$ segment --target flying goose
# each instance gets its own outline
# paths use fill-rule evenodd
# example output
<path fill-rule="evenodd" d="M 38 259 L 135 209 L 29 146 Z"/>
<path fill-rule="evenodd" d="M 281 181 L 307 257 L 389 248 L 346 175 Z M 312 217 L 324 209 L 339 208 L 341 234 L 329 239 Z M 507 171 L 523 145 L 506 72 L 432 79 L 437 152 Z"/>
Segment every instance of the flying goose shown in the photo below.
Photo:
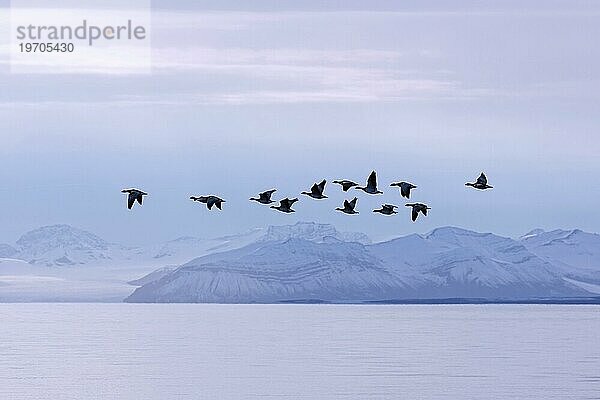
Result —
<path fill-rule="evenodd" d="M 127 205 L 128 209 L 132 209 L 133 206 L 136 200 L 141 206 L 143 201 L 143 196 L 149 195 L 147 193 L 135 188 L 131 188 L 129 189 L 124 189 L 120 192 L 124 193 L 128 193 L 127 200 Z"/>
<path fill-rule="evenodd" d="M 411 190 L 416 188 L 418 187 L 414 185 L 411 183 L 402 181 L 400 182 L 395 182 L 389 185 L 392 186 L 397 186 L 399 187 L 401 196 L 406 198 L 409 199 Z"/>
<path fill-rule="evenodd" d="M 382 214 L 387 215 L 397 214 L 397 211 L 395 211 L 395 208 L 397 208 L 397 206 L 389 204 L 383 204 L 381 208 L 382 209 L 377 209 L 372 211 L 375 212 L 377 212 Z"/>
<path fill-rule="evenodd" d="M 324 195 L 323 196 L 324 187 L 325 189 L 326 180 L 323 180 L 319 183 L 314 183 L 312 187 L 310 192 L 306 192 L 304 191 L 300 193 L 306 195 L 315 199 L 323 199 L 328 197 Z"/>
<path fill-rule="evenodd" d="M 357 198 L 355 196 L 352 201 L 344 200 L 343 206 L 345 207 L 341 208 L 336 208 L 335 210 L 343 212 L 347 214 L 358 214 L 358 211 L 355 211 L 355 207 L 357 202 Z"/>
<path fill-rule="evenodd" d="M 483 190 L 493 188 L 493 186 L 488 185 L 488 183 L 486 175 L 482 172 L 475 183 L 465 183 L 465 186 L 470 186 L 476 189 Z"/>
<path fill-rule="evenodd" d="M 273 189 L 260 193 L 258 198 L 252 198 L 251 196 L 250 200 L 256 201 L 262 204 L 270 204 L 275 202 L 271 199 L 272 194 L 277 190 Z"/>
<path fill-rule="evenodd" d="M 282 212 L 289 213 L 295 212 L 295 210 L 291 209 L 292 205 L 299 200 L 296 198 L 292 199 L 286 198 L 281 200 L 280 199 L 279 206 L 270 206 L 270 208 L 272 208 Z"/>
<path fill-rule="evenodd" d="M 359 189 L 364 191 L 369 194 L 382 194 L 383 192 L 378 190 L 377 187 L 377 183 L 376 172 L 372 171 L 368 178 L 367 183 L 368 184 L 364 187 L 356 186 L 355 189 Z"/>
<path fill-rule="evenodd" d="M 333 180 L 332 183 L 341 185 L 344 192 L 346 192 L 351 188 L 357 186 L 358 186 L 358 184 L 352 181 L 348 180 Z"/>
<path fill-rule="evenodd" d="M 220 211 L 222 208 L 222 203 L 226 201 L 216 196 L 212 195 L 207 195 L 209 196 L 191 196 L 190 198 L 191 200 L 206 204 L 208 209 L 211 210 L 214 204 Z"/>
<path fill-rule="evenodd" d="M 412 222 L 416 221 L 419 212 L 420 212 L 425 216 L 427 216 L 427 211 L 432 209 L 425 204 L 421 203 L 409 203 L 404 206 L 411 207 L 412 207 Z"/>

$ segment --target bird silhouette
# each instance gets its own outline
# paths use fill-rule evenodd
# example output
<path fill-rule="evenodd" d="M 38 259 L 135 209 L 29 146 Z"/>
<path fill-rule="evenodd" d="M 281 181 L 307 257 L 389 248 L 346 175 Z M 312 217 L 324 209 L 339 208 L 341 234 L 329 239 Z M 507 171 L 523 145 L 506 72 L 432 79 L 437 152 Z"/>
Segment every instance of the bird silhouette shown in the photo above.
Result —
<path fill-rule="evenodd" d="M 475 183 L 465 183 L 465 186 L 470 186 L 476 189 L 480 190 L 484 190 L 489 189 L 494 187 L 489 185 L 488 186 L 488 181 L 486 175 L 482 172 Z"/>
<path fill-rule="evenodd" d="M 252 198 L 252 196 L 249 200 L 257 201 L 258 202 L 262 204 L 271 204 L 275 202 L 271 199 L 272 194 L 276 191 L 276 189 L 272 189 L 267 191 L 260 193 L 258 198 Z"/>
<path fill-rule="evenodd" d="M 128 209 L 132 209 L 133 206 L 136 200 L 141 206 L 143 201 L 143 196 L 145 196 L 149 194 L 145 192 L 138 189 L 132 188 L 129 189 L 124 189 L 120 192 L 124 193 L 128 193 L 127 200 L 127 205 Z"/>
<path fill-rule="evenodd" d="M 409 203 L 404 206 L 411 207 L 412 207 L 412 213 L 411 215 L 413 223 L 417 218 L 420 211 L 424 216 L 427 216 L 427 211 L 432 209 L 425 204 L 421 203 Z"/>
<path fill-rule="evenodd" d="M 296 211 L 292 209 L 291 210 L 292 205 L 299 200 L 296 198 L 292 199 L 286 198 L 279 201 L 279 206 L 271 206 L 269 207 L 285 213 L 291 213 Z"/>
<path fill-rule="evenodd" d="M 306 195 L 315 199 L 323 199 L 328 197 L 324 195 L 323 196 L 323 192 L 326 184 L 326 180 L 323 180 L 319 183 L 314 183 L 312 187 L 310 192 L 308 192 L 304 191 L 300 193 Z"/>
<path fill-rule="evenodd" d="M 355 196 L 354 199 L 350 201 L 346 200 L 344 200 L 343 206 L 345 207 L 341 208 L 336 208 L 335 210 L 343 212 L 347 214 L 358 214 L 358 211 L 355 211 L 356 203 L 357 203 L 357 199 Z"/>
<path fill-rule="evenodd" d="M 352 181 L 348 180 L 333 180 L 332 183 L 341 185 L 344 192 L 346 192 L 351 188 L 357 186 L 358 186 L 358 184 Z"/>
<path fill-rule="evenodd" d="M 367 183 L 368 184 L 364 187 L 356 186 L 355 189 L 359 189 L 369 194 L 382 194 L 383 192 L 378 190 L 377 187 L 377 181 L 376 172 L 372 171 L 368 178 Z"/>
<path fill-rule="evenodd" d="M 410 197 L 411 190 L 416 188 L 418 187 L 414 185 L 411 183 L 402 181 L 400 182 L 396 182 L 389 185 L 391 186 L 395 186 L 399 187 L 400 192 L 401 196 L 406 198 L 409 199 Z"/>
<path fill-rule="evenodd" d="M 390 215 L 397 214 L 397 211 L 395 211 L 396 205 L 387 204 L 383 204 L 380 209 L 376 209 L 372 211 L 374 212 L 381 213 L 381 214 L 386 215 Z"/>
<path fill-rule="evenodd" d="M 222 203 L 226 201 L 216 196 L 212 195 L 207 195 L 209 196 L 191 196 L 190 198 L 191 200 L 206 204 L 208 209 L 211 210 L 213 206 L 216 206 L 220 211 L 222 208 Z"/>

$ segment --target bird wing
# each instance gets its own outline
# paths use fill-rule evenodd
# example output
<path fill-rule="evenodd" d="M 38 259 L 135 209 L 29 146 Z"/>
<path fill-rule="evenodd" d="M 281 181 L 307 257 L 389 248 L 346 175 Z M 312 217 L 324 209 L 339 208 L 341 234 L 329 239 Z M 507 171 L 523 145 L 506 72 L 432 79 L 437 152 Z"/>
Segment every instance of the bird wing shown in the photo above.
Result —
<path fill-rule="evenodd" d="M 326 183 L 326 180 L 322 180 L 319 184 L 318 187 L 321 194 L 323 193 Z"/>
<path fill-rule="evenodd" d="M 132 208 L 136 198 L 136 195 L 130 192 L 128 195 L 128 209 L 130 209 Z"/>
<path fill-rule="evenodd" d="M 417 207 L 412 207 L 412 220 L 413 222 L 416 221 L 416 220 L 418 216 L 418 211 Z"/>
<path fill-rule="evenodd" d="M 410 185 L 407 184 L 403 182 L 402 184 L 401 182 L 400 189 L 401 195 L 406 198 L 410 198 L 410 189 L 411 191 Z"/>
<path fill-rule="evenodd" d="M 143 199 L 143 195 L 140 191 L 137 195 L 136 199 L 139 204 L 142 205 Z"/>
<path fill-rule="evenodd" d="M 311 192 L 313 195 L 317 195 L 321 194 L 321 192 L 318 184 L 316 182 L 311 188 Z"/>
<path fill-rule="evenodd" d="M 280 207 L 287 208 L 289 208 L 290 207 L 292 203 L 289 198 L 285 198 L 285 199 L 280 200 Z"/>
<path fill-rule="evenodd" d="M 355 207 L 357 202 L 357 198 L 355 197 L 351 202 L 350 200 L 349 204 L 353 210 Z"/>
<path fill-rule="evenodd" d="M 209 198 L 207 201 L 207 207 L 210 211 L 217 201 L 217 199 L 213 198 Z"/>
<path fill-rule="evenodd" d="M 218 199 L 219 200 L 215 200 L 215 204 L 218 209 L 221 210 L 222 210 L 222 200 Z"/>
<path fill-rule="evenodd" d="M 349 209 L 353 208 L 348 200 L 344 200 L 344 203 L 343 204 L 345 209 Z"/>
<path fill-rule="evenodd" d="M 270 201 L 272 194 L 277 190 L 275 189 L 267 191 L 266 191 L 260 194 L 260 198 L 268 201 L 269 199 Z"/>
<path fill-rule="evenodd" d="M 294 198 L 292 199 L 288 199 L 288 202 L 290 208 L 294 203 L 298 201 L 298 198 Z"/>
<path fill-rule="evenodd" d="M 423 215 L 427 216 L 427 214 L 428 210 L 426 206 L 425 206 L 421 208 L 421 213 L 422 211 Z"/>
<path fill-rule="evenodd" d="M 486 175 L 482 172 L 477 181 L 478 184 L 487 185 L 487 179 Z"/>
<path fill-rule="evenodd" d="M 376 171 L 372 171 L 368 178 L 367 183 L 367 187 L 369 187 L 375 189 L 376 189 L 377 185 Z"/>

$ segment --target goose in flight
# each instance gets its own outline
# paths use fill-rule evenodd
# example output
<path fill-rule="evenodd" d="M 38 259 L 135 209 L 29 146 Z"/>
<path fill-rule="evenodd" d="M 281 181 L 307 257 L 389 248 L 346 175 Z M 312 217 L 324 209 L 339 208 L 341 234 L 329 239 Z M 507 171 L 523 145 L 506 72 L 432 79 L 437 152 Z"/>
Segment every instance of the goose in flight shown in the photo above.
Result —
<path fill-rule="evenodd" d="M 493 186 L 488 185 L 488 183 L 486 175 L 482 172 L 475 183 L 465 183 L 465 186 L 470 186 L 476 189 L 483 190 L 493 188 Z"/>
<path fill-rule="evenodd" d="M 141 206 L 143 201 L 143 196 L 149 195 L 147 193 L 135 188 L 131 188 L 129 189 L 124 189 L 120 192 L 124 193 L 128 193 L 127 200 L 127 205 L 128 209 L 132 209 L 133 206 L 136 200 Z"/>
<path fill-rule="evenodd" d="M 282 212 L 289 213 L 295 212 L 295 210 L 291 209 L 292 205 L 299 200 L 296 198 L 292 199 L 286 198 L 281 200 L 280 199 L 279 206 L 270 206 L 270 208 L 272 208 Z"/>
<path fill-rule="evenodd" d="M 220 210 L 222 209 L 222 203 L 226 201 L 216 196 L 212 195 L 207 195 L 209 196 L 191 196 L 190 198 L 191 200 L 206 204 L 208 209 L 211 210 L 214 205 Z"/>
<path fill-rule="evenodd" d="M 358 184 L 352 181 L 348 180 L 333 180 L 332 183 L 341 185 L 344 192 L 346 192 L 351 188 L 357 186 L 358 186 Z"/>
<path fill-rule="evenodd" d="M 343 206 L 345 207 L 341 208 L 336 208 L 335 210 L 343 212 L 347 214 L 358 214 L 358 211 L 355 211 L 356 203 L 357 203 L 357 199 L 355 196 L 352 201 L 344 200 Z"/>
<path fill-rule="evenodd" d="M 399 187 L 400 192 L 401 196 L 406 198 L 408 199 L 410 198 L 410 194 L 412 189 L 416 189 L 418 187 L 411 183 L 402 181 L 403 182 L 395 182 L 389 185 L 391 186 L 395 186 Z"/>
<path fill-rule="evenodd" d="M 389 204 L 383 204 L 380 209 L 373 210 L 373 212 L 377 212 L 386 215 L 390 215 L 397 214 L 397 211 L 395 211 L 395 208 L 397 208 L 397 206 Z"/>
<path fill-rule="evenodd" d="M 273 189 L 260 193 L 258 198 L 255 198 L 251 197 L 250 200 L 256 201 L 262 204 L 270 204 L 275 202 L 271 199 L 272 194 L 277 190 Z"/>
<path fill-rule="evenodd" d="M 356 186 L 355 189 L 359 189 L 364 191 L 369 194 L 382 194 L 383 192 L 378 190 L 377 187 L 377 181 L 376 172 L 372 171 L 368 178 L 367 183 L 368 184 L 364 187 Z"/>
<path fill-rule="evenodd" d="M 328 197 L 324 195 L 323 196 L 324 187 L 325 189 L 326 180 L 323 180 L 319 183 L 314 183 L 312 187 L 310 192 L 308 192 L 304 191 L 300 193 L 306 195 L 315 199 L 323 199 Z"/>
<path fill-rule="evenodd" d="M 427 211 L 432 209 L 425 204 L 421 203 L 409 203 L 404 206 L 411 207 L 412 207 L 412 214 L 411 216 L 413 223 L 417 218 L 420 211 L 424 216 L 427 216 Z"/>

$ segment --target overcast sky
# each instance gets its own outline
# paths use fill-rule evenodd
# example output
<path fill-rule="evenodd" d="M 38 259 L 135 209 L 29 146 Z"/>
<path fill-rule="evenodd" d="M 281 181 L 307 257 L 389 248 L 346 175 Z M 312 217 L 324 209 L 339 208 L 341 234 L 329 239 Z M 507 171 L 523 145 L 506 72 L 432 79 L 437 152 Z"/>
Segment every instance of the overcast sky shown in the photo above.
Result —
<path fill-rule="evenodd" d="M 516 237 L 534 228 L 576 228 L 600 232 L 600 162 L 600 3 L 578 1 L 502 2 L 490 8 L 474 1 L 449 7 L 445 1 L 376 2 L 367 10 L 362 2 L 238 2 L 154 2 L 151 28 L 152 74 L 135 74 L 116 68 L 107 73 L 10 74 L 7 41 L 0 42 L 0 227 L 0 242 L 13 242 L 25 231 L 47 224 L 67 223 L 96 233 L 109 240 L 133 244 L 153 243 L 185 235 L 208 236 L 239 232 L 258 226 L 309 221 L 333 223 L 341 230 L 359 230 L 379 239 L 451 225 Z M 295 214 L 286 215 L 247 201 L 250 196 L 275 186 L 275 197 L 297 196 L 321 178 L 364 181 L 373 168 L 378 171 L 384 196 L 368 196 L 357 192 L 359 216 L 349 216 L 333 211 L 346 195 L 333 185 L 327 187 L 328 200 L 314 201 L 302 195 Z M 404 205 L 397 191 L 387 186 L 393 180 L 409 180 L 418 185 L 413 199 L 431 204 L 431 214 L 414 224 L 403 206 L 398 216 L 387 218 L 370 211 L 384 202 Z M 150 193 L 144 206 L 128 212 L 120 189 L 135 186 Z M 222 212 L 208 212 L 203 205 L 189 201 L 190 194 L 217 194 L 228 200 Z M 476 178 L 484 170 L 495 188 L 485 193 L 466 189 L 463 183 Z M 0 12 L 0 25 L 8 25 L 8 8 Z"/>

